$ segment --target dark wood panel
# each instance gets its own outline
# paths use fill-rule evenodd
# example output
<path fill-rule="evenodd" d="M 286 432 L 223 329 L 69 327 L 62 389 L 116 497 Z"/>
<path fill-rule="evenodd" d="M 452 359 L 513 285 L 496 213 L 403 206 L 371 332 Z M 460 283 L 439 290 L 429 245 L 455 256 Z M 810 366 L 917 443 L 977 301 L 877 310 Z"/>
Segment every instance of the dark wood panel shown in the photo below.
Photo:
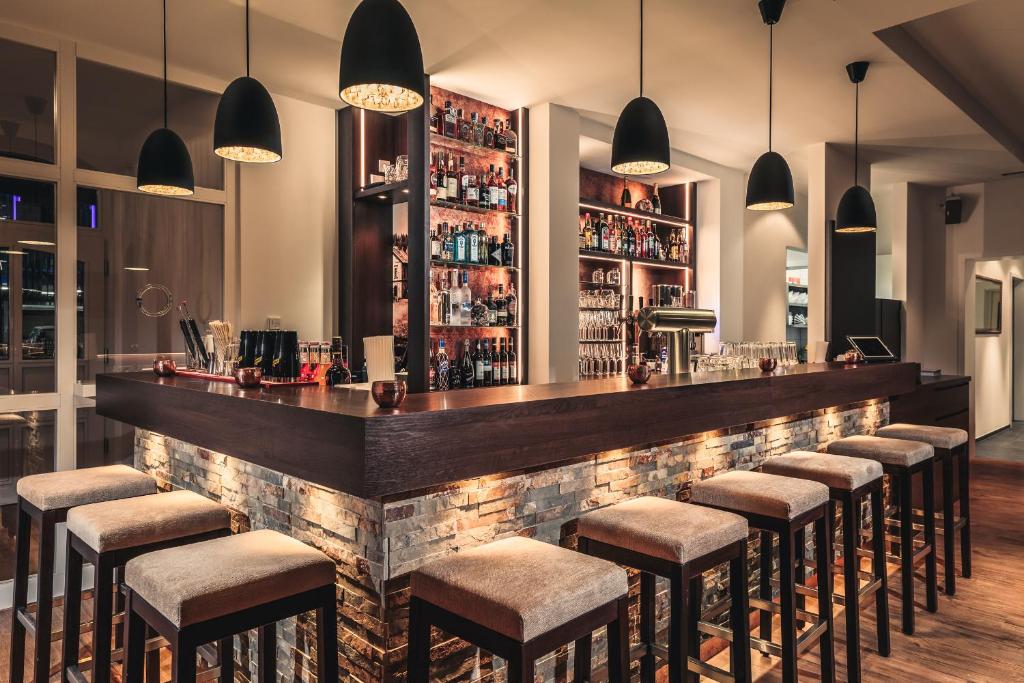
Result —
<path fill-rule="evenodd" d="M 480 476 L 545 465 L 600 451 L 669 441 L 686 435 L 914 391 L 918 383 L 918 364 L 901 363 L 875 366 L 803 365 L 766 375 L 750 370 L 654 377 L 648 385 L 636 386 L 621 378 L 572 383 L 485 388 L 472 391 L 410 395 L 399 410 L 379 411 L 365 391 L 314 387 L 245 392 L 232 384 L 184 378 L 157 378 L 148 372 L 101 376 L 97 386 L 97 410 L 100 415 L 143 427 L 364 497 L 380 497 Z"/>

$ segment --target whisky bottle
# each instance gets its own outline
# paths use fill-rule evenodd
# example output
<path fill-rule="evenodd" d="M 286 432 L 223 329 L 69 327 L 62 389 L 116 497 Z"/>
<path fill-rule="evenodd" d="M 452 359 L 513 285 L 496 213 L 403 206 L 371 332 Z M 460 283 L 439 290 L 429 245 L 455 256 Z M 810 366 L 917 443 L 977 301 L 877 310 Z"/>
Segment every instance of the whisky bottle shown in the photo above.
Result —
<path fill-rule="evenodd" d="M 506 182 L 506 189 L 508 196 L 508 210 L 517 213 L 519 212 L 518 196 L 519 185 L 514 176 L 514 167 L 508 167 L 508 178 Z"/>
<path fill-rule="evenodd" d="M 509 290 L 506 300 L 506 325 L 510 327 L 515 327 L 518 323 L 518 297 L 515 290 L 514 283 L 510 283 Z"/>
<path fill-rule="evenodd" d="M 473 112 L 471 116 L 471 119 L 473 127 L 473 143 L 477 145 L 484 145 L 485 131 L 486 124 L 482 122 L 477 113 Z"/>
<path fill-rule="evenodd" d="M 655 214 L 662 214 L 662 209 L 661 202 L 659 194 L 659 188 L 657 182 L 654 185 L 653 195 L 651 200 L 652 204 L 652 209 Z"/>
<path fill-rule="evenodd" d="M 503 169 L 499 167 L 497 170 L 497 176 L 496 183 L 498 190 L 498 209 L 502 211 L 509 211 L 508 198 L 508 194 L 505 182 L 503 178 Z"/>
<path fill-rule="evenodd" d="M 443 135 L 450 138 L 458 138 L 457 119 L 456 112 L 450 101 L 445 101 L 444 112 Z"/>
<path fill-rule="evenodd" d="M 495 132 L 493 127 L 487 125 L 487 120 L 485 116 L 483 119 L 484 133 L 484 139 L 483 144 L 485 147 L 494 148 L 495 144 Z"/>
<path fill-rule="evenodd" d="M 461 201 L 459 190 L 459 180 L 454 168 L 454 155 L 449 155 L 447 165 L 448 165 L 446 177 L 447 185 L 447 191 L 448 201 L 453 202 L 457 202 Z"/>
<path fill-rule="evenodd" d="M 508 267 L 512 267 L 515 265 L 514 254 L 514 245 L 511 240 L 510 233 L 505 233 L 504 240 L 501 245 L 501 265 Z"/>
<path fill-rule="evenodd" d="M 511 119 L 507 119 L 506 122 L 504 132 L 506 140 L 505 151 L 511 154 L 518 154 L 518 135 L 512 128 Z"/>
<path fill-rule="evenodd" d="M 504 151 L 507 145 L 507 139 L 505 133 L 505 128 L 503 122 L 500 120 L 496 120 L 495 125 L 495 139 L 494 144 L 495 148 Z"/>

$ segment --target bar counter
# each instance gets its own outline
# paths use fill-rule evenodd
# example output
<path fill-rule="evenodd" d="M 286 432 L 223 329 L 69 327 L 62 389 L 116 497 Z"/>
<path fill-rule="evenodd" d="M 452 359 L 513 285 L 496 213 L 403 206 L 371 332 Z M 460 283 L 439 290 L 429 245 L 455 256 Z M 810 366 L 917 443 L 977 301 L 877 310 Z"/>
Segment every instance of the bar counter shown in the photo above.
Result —
<path fill-rule="evenodd" d="M 398 410 L 378 410 L 367 392 L 320 388 L 242 390 L 231 384 L 140 373 L 99 376 L 97 384 L 97 412 L 136 427 L 135 466 L 155 476 L 161 488 L 195 490 L 232 509 L 235 531 L 272 527 L 327 552 L 337 563 L 340 654 L 344 681 L 402 681 L 405 675 L 409 573 L 429 560 L 516 533 L 575 548 L 577 519 L 591 510 L 645 494 L 687 500 L 691 483 L 734 468 L 755 469 L 765 458 L 797 449 L 815 450 L 842 436 L 872 432 L 889 421 L 890 398 L 915 394 L 921 388 L 917 363 L 877 365 L 801 365 L 767 374 L 752 370 L 652 377 L 648 385 L 634 386 L 625 379 L 594 380 L 577 383 L 479 389 L 409 396 Z M 490 680 L 501 665 L 487 654 L 436 633 L 432 680 Z M 279 643 L 279 676 L 298 681 L 315 669 L 315 623 L 302 618 L 288 622 Z M 563 650 L 538 663 L 538 673 L 546 681 L 563 680 L 570 656 Z M 705 576 L 705 600 L 710 603 L 720 595 L 725 578 L 714 573 Z M 595 641 L 595 662 L 601 662 L 603 637 Z M 245 642 L 239 664 L 246 671 Z"/>

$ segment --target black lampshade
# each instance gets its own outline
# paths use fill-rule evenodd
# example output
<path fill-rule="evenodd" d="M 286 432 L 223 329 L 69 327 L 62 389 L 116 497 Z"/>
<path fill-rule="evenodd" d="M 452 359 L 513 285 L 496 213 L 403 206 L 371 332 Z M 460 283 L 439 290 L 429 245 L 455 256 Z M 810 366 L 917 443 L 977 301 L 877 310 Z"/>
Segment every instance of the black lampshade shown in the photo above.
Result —
<path fill-rule="evenodd" d="M 787 162 L 778 152 L 770 151 L 765 153 L 755 162 L 748 179 L 746 199 L 746 207 L 752 210 L 769 211 L 791 208 L 795 202 L 795 195 L 792 174 Z"/>
<path fill-rule="evenodd" d="M 613 136 L 611 163 L 613 172 L 626 175 L 648 175 L 662 172 L 670 168 L 670 148 L 668 131 L 665 120 L 659 108 L 651 99 L 641 96 L 629 102 L 619 116 Z"/>
<path fill-rule="evenodd" d="M 835 231 L 839 233 L 858 233 L 873 232 L 877 230 L 877 219 L 875 206 L 868 190 L 860 185 L 856 185 L 849 188 L 842 197 L 838 206 Z"/>
<path fill-rule="evenodd" d="M 194 180 L 192 162 L 188 149 L 179 136 L 168 128 L 159 128 L 149 135 L 140 150 L 137 172 L 137 187 L 140 191 L 153 194 L 176 196 L 185 196 L 194 194 Z"/>
<path fill-rule="evenodd" d="M 214 151 L 218 156 L 241 162 L 264 163 L 276 162 L 282 158 L 281 130 L 277 111 L 271 95 L 259 81 L 244 75 L 234 80 L 223 93 L 217 109 L 214 132 Z"/>
<path fill-rule="evenodd" d="M 347 27 L 341 51 L 339 83 L 339 94 L 341 99 L 352 106 L 389 113 L 400 113 L 420 107 L 424 101 L 424 74 L 422 52 L 417 32 L 412 19 L 398 0 L 363 0 L 356 8 Z"/>

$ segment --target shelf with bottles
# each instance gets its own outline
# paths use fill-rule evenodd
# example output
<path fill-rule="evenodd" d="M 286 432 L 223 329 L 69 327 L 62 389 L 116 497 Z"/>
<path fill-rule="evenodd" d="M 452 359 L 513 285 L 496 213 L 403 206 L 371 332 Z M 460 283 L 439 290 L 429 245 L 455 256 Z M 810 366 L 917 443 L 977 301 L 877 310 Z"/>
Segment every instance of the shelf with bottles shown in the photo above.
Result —
<path fill-rule="evenodd" d="M 430 328 L 487 329 L 516 329 L 521 321 L 519 296 L 510 273 L 453 268 L 440 269 L 432 273 L 430 293 Z"/>
<path fill-rule="evenodd" d="M 428 127 L 432 144 L 451 146 L 478 153 L 499 153 L 516 158 L 520 157 L 519 134 L 513 121 L 513 112 L 432 87 Z"/>
<path fill-rule="evenodd" d="M 486 213 L 491 212 L 516 216 L 519 208 L 519 181 L 516 177 L 517 161 L 510 164 L 470 158 L 468 164 L 465 156 L 445 151 L 431 152 L 429 174 L 429 197 L 433 205 L 465 211 Z"/>
<path fill-rule="evenodd" d="M 593 217 L 589 211 L 580 215 L 578 227 L 578 242 L 581 255 L 590 258 L 600 258 L 619 259 L 646 266 L 682 269 L 690 267 L 692 238 L 690 226 L 665 228 L 658 226 L 651 221 L 611 216 L 607 217 L 603 212 Z"/>
<path fill-rule="evenodd" d="M 579 202 L 580 211 L 591 211 L 615 214 L 619 216 L 651 221 L 658 224 L 676 227 L 691 227 L 691 223 L 683 218 L 652 211 L 629 207 L 625 207 L 599 200 L 581 198 Z"/>
<path fill-rule="evenodd" d="M 429 247 L 432 266 L 443 267 L 461 267 L 495 269 L 518 273 L 516 248 L 512 231 L 494 226 L 486 226 L 482 223 L 462 222 L 451 225 L 446 221 L 439 221 L 431 229 L 429 237 Z"/>
<path fill-rule="evenodd" d="M 624 261 L 638 266 L 642 266 L 678 270 L 691 270 L 692 266 L 688 264 L 657 259 L 636 258 L 602 251 L 580 249 L 579 254 L 580 258 L 585 259 L 600 260 L 616 262 Z M 581 282 L 580 285 L 609 286 L 621 287 L 621 285 L 611 285 L 607 283 L 599 283 Z"/>
<path fill-rule="evenodd" d="M 496 154 L 513 159 L 519 159 L 521 155 L 516 151 L 508 151 L 508 149 L 501 149 L 484 145 L 477 144 L 476 142 L 467 142 L 457 138 L 449 137 L 437 132 L 431 131 L 430 136 L 430 141 L 431 145 L 453 149 L 470 154 L 481 155 L 487 155 Z"/>
<path fill-rule="evenodd" d="M 431 340 L 429 385 L 430 391 L 464 390 L 497 386 L 513 386 L 520 383 L 520 360 L 516 349 L 517 345 L 512 337 L 483 337 L 476 339 L 465 339 L 458 341 L 443 339 Z"/>
<path fill-rule="evenodd" d="M 479 325 L 455 325 L 432 322 L 430 326 L 437 329 L 464 330 L 517 330 L 521 328 L 517 325 L 513 326 L 493 324 Z"/>

